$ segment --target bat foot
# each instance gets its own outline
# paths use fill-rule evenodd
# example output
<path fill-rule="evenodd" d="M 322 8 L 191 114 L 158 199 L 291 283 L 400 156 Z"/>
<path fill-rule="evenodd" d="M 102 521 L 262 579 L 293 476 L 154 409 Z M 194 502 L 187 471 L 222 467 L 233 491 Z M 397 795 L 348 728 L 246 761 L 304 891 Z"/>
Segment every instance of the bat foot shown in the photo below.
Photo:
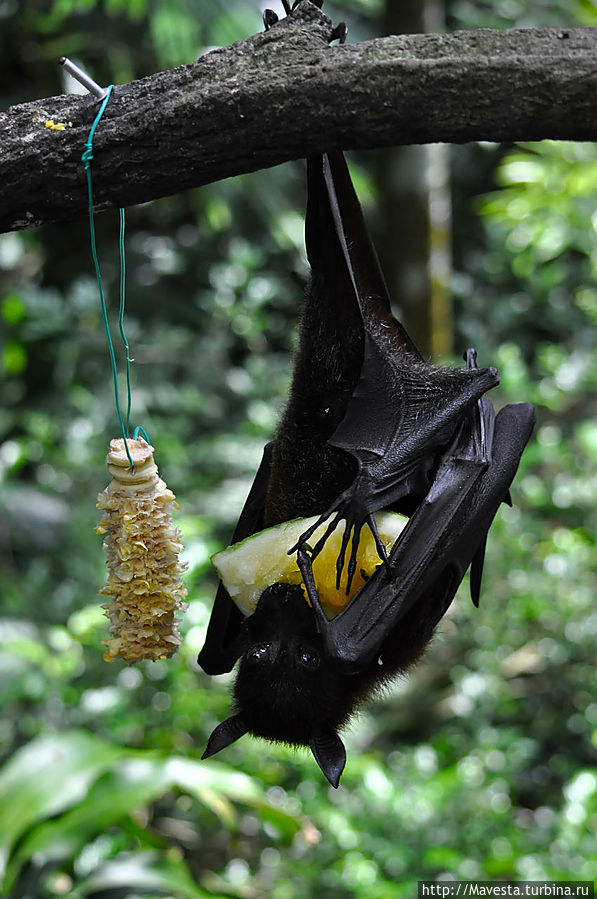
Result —
<path fill-rule="evenodd" d="M 290 15 L 292 11 L 296 9 L 303 0 L 294 0 L 291 7 L 289 0 L 282 0 L 286 15 Z M 323 5 L 324 0 L 310 0 L 314 5 L 321 9 Z"/>
<path fill-rule="evenodd" d="M 265 9 L 262 15 L 264 27 L 266 32 L 280 20 L 278 16 L 272 9 Z M 291 7 L 289 0 L 282 0 L 282 3 L 286 17 L 290 15 L 302 0 L 295 0 Z M 312 0 L 315 4 L 321 8 L 323 1 Z"/>
<path fill-rule="evenodd" d="M 345 44 L 348 34 L 348 27 L 345 22 L 340 22 L 332 31 L 328 40 L 328 43 L 338 40 L 340 44 Z M 266 32 L 279 21 L 279 18 L 273 10 L 267 9 L 263 11 L 263 20 Z M 290 16 L 303 0 L 294 0 L 291 5 L 290 0 L 281 0 L 284 10 L 286 16 Z M 310 0 L 317 8 L 322 9 L 324 0 Z"/>

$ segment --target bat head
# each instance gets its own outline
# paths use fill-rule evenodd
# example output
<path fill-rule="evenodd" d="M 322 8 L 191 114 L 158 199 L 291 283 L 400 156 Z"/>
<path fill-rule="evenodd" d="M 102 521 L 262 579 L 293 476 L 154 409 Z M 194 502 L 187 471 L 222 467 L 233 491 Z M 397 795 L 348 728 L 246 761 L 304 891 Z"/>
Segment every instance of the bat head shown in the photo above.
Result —
<path fill-rule="evenodd" d="M 333 786 L 337 787 L 346 759 L 345 748 L 336 730 L 346 721 L 353 708 L 349 680 L 326 658 L 313 614 L 299 585 L 275 584 L 264 591 L 254 614 L 245 621 L 245 645 L 234 689 L 236 714 L 219 725 L 212 734 L 203 757 L 209 757 L 229 745 L 247 732 L 273 741 L 309 746 L 323 772 Z"/>

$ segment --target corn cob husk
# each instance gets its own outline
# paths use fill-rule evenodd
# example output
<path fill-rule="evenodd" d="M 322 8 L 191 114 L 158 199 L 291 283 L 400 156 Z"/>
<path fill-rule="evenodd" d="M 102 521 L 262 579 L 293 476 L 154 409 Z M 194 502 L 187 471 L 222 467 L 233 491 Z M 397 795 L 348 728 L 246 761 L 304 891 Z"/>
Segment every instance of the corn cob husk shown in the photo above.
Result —
<path fill-rule="evenodd" d="M 127 441 L 134 466 L 131 470 L 123 439 L 112 439 L 106 462 L 112 481 L 99 496 L 97 505 L 104 515 L 97 528 L 97 533 L 107 535 L 104 541 L 108 572 L 107 584 L 99 593 L 113 596 L 112 602 L 103 606 L 110 621 L 110 637 L 104 657 L 108 662 L 120 657 L 130 663 L 146 659 L 156 660 L 171 657 L 181 643 L 176 612 L 187 608 L 183 600 L 187 592 L 181 577 L 186 567 L 178 558 L 182 548 L 180 531 L 172 525 L 171 506 L 177 507 L 174 494 L 158 476 L 158 470 L 153 458 L 153 448 L 143 438 Z"/>

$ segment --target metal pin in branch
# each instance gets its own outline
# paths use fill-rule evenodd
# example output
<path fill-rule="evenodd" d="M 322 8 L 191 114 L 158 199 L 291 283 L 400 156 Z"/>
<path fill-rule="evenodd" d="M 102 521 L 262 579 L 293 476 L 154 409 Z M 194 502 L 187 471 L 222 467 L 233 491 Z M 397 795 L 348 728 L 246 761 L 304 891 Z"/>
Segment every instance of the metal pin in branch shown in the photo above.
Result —
<path fill-rule="evenodd" d="M 66 57 L 60 57 L 59 62 L 68 73 L 92 94 L 100 100 L 104 98 L 109 90 L 100 86 L 78 66 Z"/>

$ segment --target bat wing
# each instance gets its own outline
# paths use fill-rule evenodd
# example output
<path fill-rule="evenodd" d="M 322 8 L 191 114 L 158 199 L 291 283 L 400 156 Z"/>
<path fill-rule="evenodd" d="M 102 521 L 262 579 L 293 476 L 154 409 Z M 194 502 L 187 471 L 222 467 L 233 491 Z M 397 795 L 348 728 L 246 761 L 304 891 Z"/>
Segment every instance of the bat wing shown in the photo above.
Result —
<path fill-rule="evenodd" d="M 306 225 L 306 240 L 307 254 L 312 270 L 321 272 L 327 283 L 327 289 L 333 290 L 338 271 L 330 268 L 339 262 L 348 278 L 363 318 L 377 321 L 385 330 L 395 352 L 414 361 L 423 362 L 422 356 L 401 323 L 396 320 L 391 311 L 391 304 L 386 284 L 343 153 L 337 151 L 307 160 L 308 194 Z M 330 249 L 331 234 L 335 234 L 337 247 Z"/>
<path fill-rule="evenodd" d="M 535 412 L 530 404 L 508 405 L 495 417 L 490 401 L 484 398 L 463 422 L 455 441 L 442 457 L 432 487 L 392 550 L 386 566 L 381 566 L 341 614 L 329 621 L 320 605 L 313 580 L 310 555 L 303 549 L 299 549 L 299 563 L 317 619 L 327 653 L 350 671 L 360 671 L 378 656 L 385 640 L 415 603 L 431 596 L 439 611 L 438 619 L 448 607 L 471 561 L 476 557 L 478 568 L 487 534 L 500 503 L 506 499 L 522 453 L 532 431 Z"/>
<path fill-rule="evenodd" d="M 198 663 L 206 673 L 212 675 L 224 673 L 231 670 L 240 654 L 238 639 L 244 617 L 225 589 L 224 585 L 220 582 L 208 626 L 205 643 L 198 657 Z M 272 451 L 272 443 L 268 443 L 264 449 L 262 460 L 232 537 L 232 543 L 238 542 L 262 529 L 265 501 L 269 483 Z"/>
<path fill-rule="evenodd" d="M 295 548 L 307 541 L 318 526 L 330 518 L 328 529 L 314 549 L 315 555 L 342 519 L 347 522 L 337 564 L 338 582 L 343 569 L 346 550 L 352 533 L 352 548 L 348 570 L 348 589 L 356 566 L 356 553 L 361 527 L 367 521 L 374 532 L 382 559 L 386 554 L 375 530 L 373 513 L 383 508 L 405 508 L 424 497 L 429 487 L 431 472 L 462 420 L 482 395 L 500 382 L 495 368 L 477 369 L 474 360 L 464 369 L 439 369 L 426 364 L 408 334 L 391 312 L 387 289 L 343 155 L 335 152 L 309 161 L 308 178 L 309 183 L 307 249 L 312 267 L 331 288 L 340 269 L 356 299 L 363 324 L 363 354 L 360 374 L 341 420 L 327 443 L 351 454 L 358 462 L 358 474 L 349 487 L 340 493 L 312 528 L 305 532 Z M 336 237 L 330 253 L 330 230 Z"/>
<path fill-rule="evenodd" d="M 500 382 L 495 368 L 438 369 L 422 364 L 403 363 L 403 359 L 392 356 L 370 335 L 366 334 L 364 359 L 360 379 L 348 405 L 344 418 L 330 439 L 331 444 L 352 453 L 359 461 L 359 475 L 341 499 L 359 510 L 362 518 L 381 508 L 386 508 L 418 489 L 418 473 L 423 469 L 428 470 L 441 448 L 447 444 L 465 415 L 484 394 Z"/>

